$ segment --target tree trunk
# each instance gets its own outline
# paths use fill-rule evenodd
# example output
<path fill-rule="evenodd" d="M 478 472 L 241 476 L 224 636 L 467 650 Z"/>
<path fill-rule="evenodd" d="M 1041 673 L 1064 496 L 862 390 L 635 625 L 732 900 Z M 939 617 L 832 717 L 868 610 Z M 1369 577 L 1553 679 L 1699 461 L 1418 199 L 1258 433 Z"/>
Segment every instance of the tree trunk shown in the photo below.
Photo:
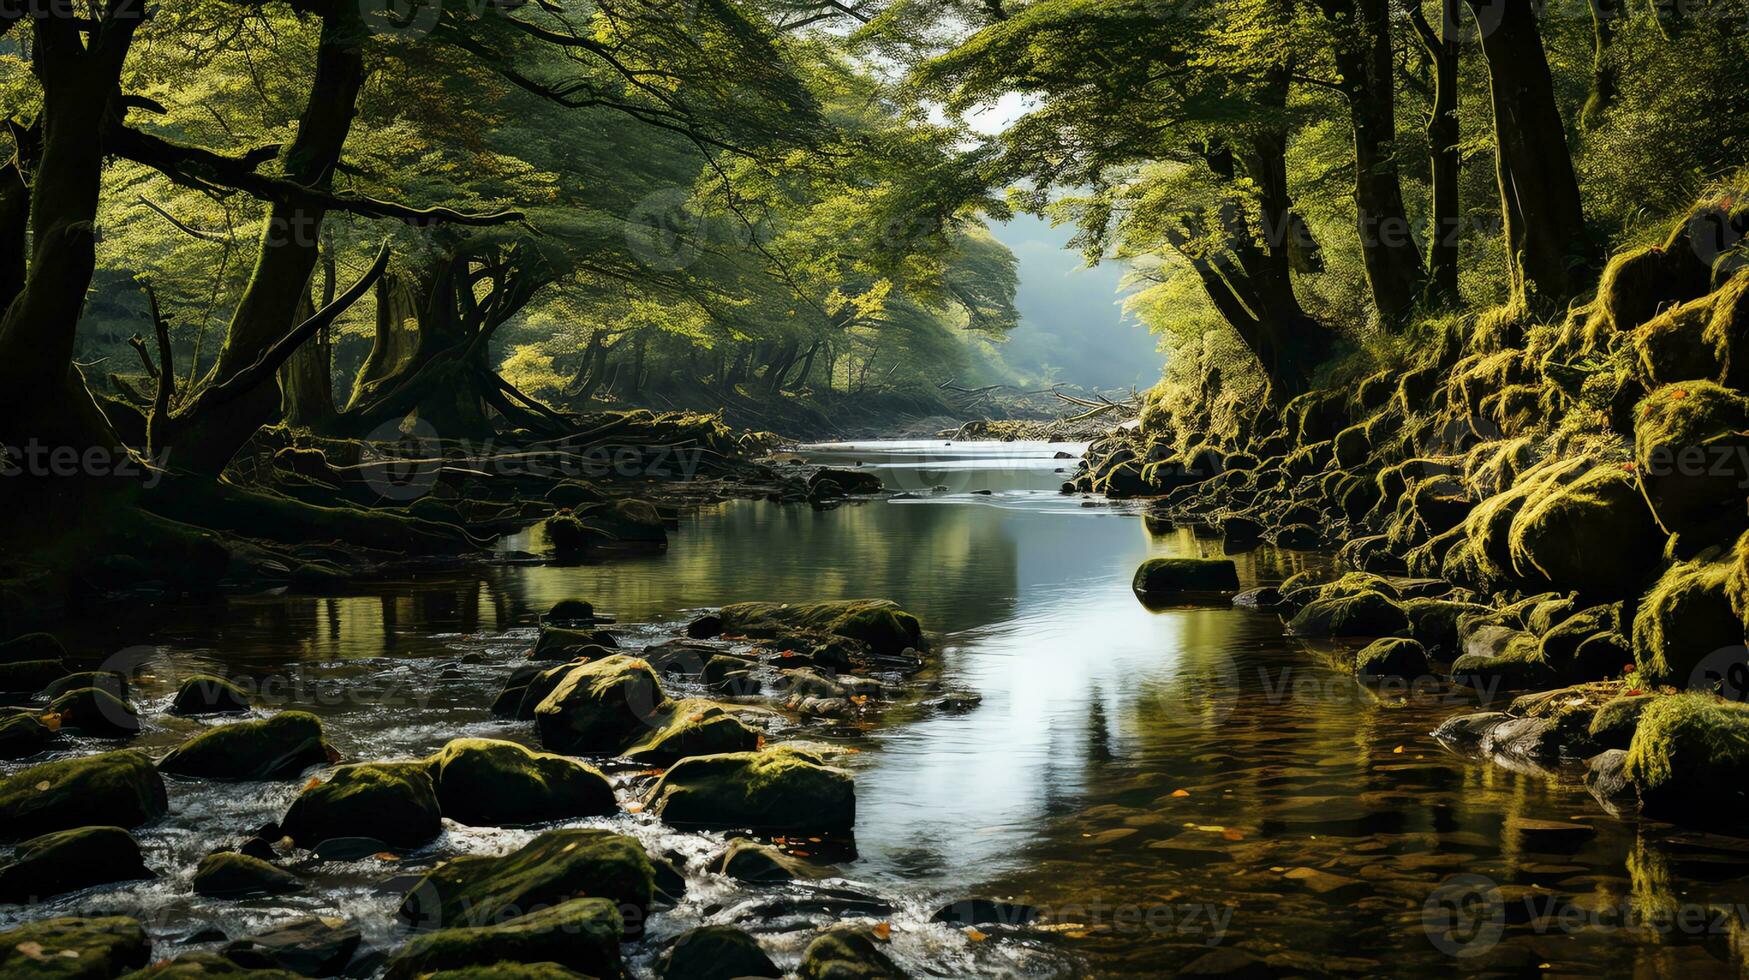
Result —
<path fill-rule="evenodd" d="M 1616 22 L 1627 15 L 1622 0 L 1590 0 L 1589 4 L 1593 23 L 1593 48 L 1590 90 L 1581 115 L 1581 126 L 1589 130 L 1601 124 L 1604 115 L 1613 101 L 1616 93 L 1615 71 L 1609 60 L 1609 49 L 1613 41 Z"/>
<path fill-rule="evenodd" d="M 1387 329 L 1403 325 L 1420 297 L 1426 275 L 1404 204 L 1396 148 L 1394 76 L 1388 0 L 1325 0 L 1325 9 L 1351 32 L 1336 45 L 1335 58 L 1349 106 L 1355 154 L 1355 204 L 1364 265 L 1374 305 Z"/>
<path fill-rule="evenodd" d="M 1552 315 L 1563 309 L 1585 282 L 1594 259 L 1583 217 L 1582 204 L 1534 8 L 1529 0 L 1468 0 L 1481 28 L 1483 52 L 1488 64 L 1497 153 L 1497 169 L 1513 303 L 1533 315 Z"/>
<path fill-rule="evenodd" d="M 332 384 L 332 347 L 330 329 L 324 328 L 293 354 L 279 373 L 283 418 L 289 425 L 319 429 L 331 422 L 335 414 Z M 324 282 L 320 306 L 325 307 L 334 301 L 336 288 L 336 266 L 331 247 L 322 252 Z M 318 308 L 314 301 L 305 299 L 295 320 L 300 323 Z"/>
<path fill-rule="evenodd" d="M 1411 19 L 1434 69 L 1434 89 L 1426 125 L 1429 152 L 1432 216 L 1428 247 L 1428 302 L 1430 306 L 1449 306 L 1459 303 L 1458 266 L 1462 227 L 1460 192 L 1459 43 L 1458 0 L 1442 0 L 1442 21 L 1437 31 L 1428 23 L 1419 6 L 1411 6 Z"/>
<path fill-rule="evenodd" d="M 326 212 L 322 207 L 301 203 L 277 203 L 272 207 L 261 238 L 256 266 L 230 323 L 212 378 L 219 384 L 248 367 L 298 322 L 295 317 L 318 257 L 319 235 Z M 365 78 L 361 46 L 368 32 L 356 12 L 342 4 L 323 18 L 314 80 L 285 162 L 285 177 L 302 185 L 328 188 L 356 113 L 356 103 Z M 217 475 L 259 428 L 275 418 L 282 400 L 271 381 L 235 399 L 211 417 L 183 419 L 170 436 L 178 469 Z"/>

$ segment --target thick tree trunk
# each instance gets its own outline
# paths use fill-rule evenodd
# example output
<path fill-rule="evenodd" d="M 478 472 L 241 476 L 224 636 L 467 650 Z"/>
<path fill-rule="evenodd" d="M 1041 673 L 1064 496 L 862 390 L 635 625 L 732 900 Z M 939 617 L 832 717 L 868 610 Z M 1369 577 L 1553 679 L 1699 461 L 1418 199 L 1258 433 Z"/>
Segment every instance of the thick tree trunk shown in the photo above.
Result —
<path fill-rule="evenodd" d="M 1426 126 L 1429 149 L 1432 215 L 1428 246 L 1428 276 L 1427 297 L 1430 306 L 1454 305 L 1459 301 L 1458 262 L 1462 228 L 1460 192 L 1459 43 L 1458 0 L 1442 0 L 1441 23 L 1437 30 L 1428 24 L 1418 5 L 1411 8 L 1412 21 L 1434 70 L 1434 88 Z"/>
<path fill-rule="evenodd" d="M 282 395 L 282 416 L 289 425 L 319 429 L 331 422 L 335 414 L 332 384 L 332 345 L 329 328 L 324 328 L 298 349 L 280 370 L 279 379 Z M 322 259 L 324 282 L 320 306 L 324 307 L 334 301 L 336 288 L 336 269 L 332 250 L 323 251 Z M 307 298 L 300 306 L 297 322 L 301 322 L 314 312 L 318 304 Z"/>
<path fill-rule="evenodd" d="M 220 383 L 248 367 L 298 322 L 295 317 L 318 257 L 320 229 L 327 210 L 315 205 L 282 203 L 272 206 L 259 246 L 258 261 L 233 316 L 215 369 L 214 380 Z M 323 18 L 315 75 L 296 136 L 285 158 L 285 177 L 301 185 L 328 188 L 356 113 L 356 102 L 365 78 L 361 47 L 366 36 L 365 25 L 352 8 L 341 5 Z M 281 396 L 271 378 L 210 417 L 184 419 L 170 435 L 177 468 L 217 475 L 261 426 L 274 420 L 281 406 Z"/>
<path fill-rule="evenodd" d="M 1337 43 L 1335 58 L 1349 106 L 1355 155 L 1355 199 L 1358 230 L 1365 269 L 1375 307 L 1387 329 L 1403 325 L 1421 296 L 1425 273 L 1403 199 L 1396 146 L 1394 76 L 1388 0 L 1325 0 L 1325 7 L 1350 32 Z"/>
<path fill-rule="evenodd" d="M 1581 113 L 1581 125 L 1588 130 L 1601 123 L 1616 94 L 1615 70 L 1609 59 L 1609 49 L 1613 41 L 1616 23 L 1626 15 L 1622 0 L 1589 0 L 1593 25 L 1593 46 L 1591 83 L 1587 101 Z"/>
<path fill-rule="evenodd" d="M 1535 11 L 1530 0 L 1468 0 L 1481 28 L 1483 52 L 1488 65 L 1497 149 L 1497 168 L 1513 302 L 1534 315 L 1551 315 L 1562 309 L 1587 281 L 1593 258 L 1583 215 L 1582 203 Z"/>

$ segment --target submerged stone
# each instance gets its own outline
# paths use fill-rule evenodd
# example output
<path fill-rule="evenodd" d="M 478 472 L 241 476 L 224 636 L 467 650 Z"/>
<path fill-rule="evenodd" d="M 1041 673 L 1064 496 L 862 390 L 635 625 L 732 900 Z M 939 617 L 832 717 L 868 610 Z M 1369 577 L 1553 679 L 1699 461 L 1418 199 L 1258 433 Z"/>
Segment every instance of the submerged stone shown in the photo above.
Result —
<path fill-rule="evenodd" d="M 47 834 L 20 843 L 9 862 L 0 867 L 0 903 L 28 904 L 65 893 L 99 885 L 157 877 L 145 864 L 138 843 L 127 831 L 119 827 L 85 827 Z"/>
<path fill-rule="evenodd" d="M 333 759 L 333 752 L 324 739 L 321 720 L 305 712 L 286 711 L 265 720 L 236 722 L 211 729 L 173 749 L 159 764 L 160 771 L 179 776 L 242 781 L 294 779 L 313 766 L 328 765 Z"/>
<path fill-rule="evenodd" d="M 261 859 L 235 852 L 218 852 L 204 857 L 196 868 L 193 878 L 193 888 L 196 894 L 210 897 L 232 899 L 289 894 L 304 890 L 304 884 L 298 877 Z"/>
<path fill-rule="evenodd" d="M 428 872 L 405 896 L 398 913 L 402 920 L 421 930 L 492 925 L 538 909 L 589 896 L 607 900 L 617 927 L 622 921 L 630 936 L 640 934 L 653 897 L 654 871 L 643 846 L 634 838 L 599 829 L 563 829 L 544 832 L 514 852 L 501 856 L 469 855 L 453 859 Z"/>
<path fill-rule="evenodd" d="M 710 925 L 694 928 L 681 935 L 665 953 L 659 965 L 658 976 L 663 980 L 736 980 L 743 977 L 777 978 L 783 976 L 782 972 L 761 949 L 757 940 L 746 932 L 731 926 Z"/>
<path fill-rule="evenodd" d="M 1138 568 L 1132 580 L 1132 590 L 1140 597 L 1147 599 L 1165 598 L 1184 592 L 1228 592 L 1240 589 L 1235 562 L 1227 559 L 1175 558 L 1154 558 L 1143 562 Z"/>
<path fill-rule="evenodd" d="M 328 781 L 305 789 L 294 801 L 280 822 L 281 830 L 299 846 L 311 848 L 331 838 L 370 837 L 398 847 L 417 847 L 441 833 L 441 813 L 434 787 L 423 762 L 398 763 L 363 763 L 339 767 Z"/>
<path fill-rule="evenodd" d="M 490 925 L 441 929 L 416 935 L 388 960 L 386 980 L 409 980 L 442 971 L 468 969 L 468 976 L 475 976 L 474 968 L 493 968 L 506 963 L 550 963 L 593 977 L 621 977 L 620 944 L 623 925 L 614 904 L 607 899 L 590 897 L 559 902 Z"/>

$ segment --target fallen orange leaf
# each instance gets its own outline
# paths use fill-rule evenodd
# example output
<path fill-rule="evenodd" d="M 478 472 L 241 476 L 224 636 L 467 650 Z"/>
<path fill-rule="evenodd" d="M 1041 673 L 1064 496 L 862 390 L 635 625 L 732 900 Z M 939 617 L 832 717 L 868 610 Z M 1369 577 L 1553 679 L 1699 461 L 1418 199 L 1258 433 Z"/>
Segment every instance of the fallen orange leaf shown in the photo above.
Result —
<path fill-rule="evenodd" d="M 1399 745 L 1392 749 L 1393 754 L 1402 754 L 1404 751 L 1404 746 Z"/>
<path fill-rule="evenodd" d="M 644 809 L 644 805 L 641 803 L 629 803 L 625 808 L 628 813 L 636 813 L 640 812 Z"/>
<path fill-rule="evenodd" d="M 58 713 L 51 712 L 43 715 L 40 720 L 42 725 L 50 731 L 55 732 L 60 730 L 62 722 L 62 716 Z"/>
<path fill-rule="evenodd" d="M 374 857 L 380 860 L 390 862 L 395 862 L 401 860 L 400 856 L 391 852 L 377 852 Z"/>
<path fill-rule="evenodd" d="M 884 921 L 874 926 L 872 931 L 875 938 L 884 942 L 890 940 L 891 932 L 891 927 L 889 923 Z"/>
<path fill-rule="evenodd" d="M 313 777 L 305 784 L 304 789 L 307 791 L 315 788 L 321 785 L 320 778 Z"/>
<path fill-rule="evenodd" d="M 965 932 L 968 939 L 973 942 L 981 942 L 987 939 L 988 935 L 974 928 L 968 927 Z"/>
<path fill-rule="evenodd" d="M 1172 792 L 1171 796 L 1177 798 L 1187 797 L 1191 795 L 1189 791 L 1181 788 Z"/>

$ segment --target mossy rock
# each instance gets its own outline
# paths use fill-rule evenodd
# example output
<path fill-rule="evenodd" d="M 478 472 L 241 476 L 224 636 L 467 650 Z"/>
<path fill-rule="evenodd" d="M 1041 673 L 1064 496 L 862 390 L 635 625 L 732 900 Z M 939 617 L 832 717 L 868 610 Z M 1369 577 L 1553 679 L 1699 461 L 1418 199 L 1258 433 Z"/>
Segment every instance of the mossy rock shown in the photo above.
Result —
<path fill-rule="evenodd" d="M 1698 688 L 1710 687 L 1720 678 L 1699 676 L 1702 663 L 1724 669 L 1712 655 L 1727 648 L 1743 651 L 1745 626 L 1733 608 L 1727 590 L 1732 568 L 1719 563 L 1680 563 L 1668 569 L 1641 602 L 1633 624 L 1634 658 L 1645 683 Z"/>
<path fill-rule="evenodd" d="M 45 714 L 59 716 L 62 727 L 75 729 L 86 735 L 103 738 L 130 738 L 138 734 L 141 726 L 136 712 L 129 703 L 104 690 L 87 687 L 68 691 L 52 700 L 45 710 Z"/>
<path fill-rule="evenodd" d="M 1431 655 L 1446 660 L 1454 659 L 1459 649 L 1458 621 L 1461 616 L 1488 613 L 1489 608 L 1477 604 L 1436 598 L 1417 598 L 1404 601 L 1402 606 L 1409 623 L 1409 635 L 1421 643 Z"/>
<path fill-rule="evenodd" d="M 1526 630 L 1540 636 L 1547 633 L 1557 624 L 1566 620 L 1577 608 L 1574 598 L 1567 596 L 1546 599 L 1535 603 L 1524 616 L 1523 621 Z"/>
<path fill-rule="evenodd" d="M 1228 559 L 1182 558 L 1153 558 L 1145 561 L 1139 566 L 1132 580 L 1132 589 L 1140 597 L 1147 599 L 1160 599 L 1187 592 L 1229 592 L 1239 590 L 1239 581 L 1235 563 Z"/>
<path fill-rule="evenodd" d="M 1367 426 L 1363 423 L 1346 428 L 1339 432 L 1334 439 L 1334 460 L 1337 466 L 1343 469 L 1352 469 L 1362 466 L 1370 455 L 1372 447 L 1367 432 Z"/>
<path fill-rule="evenodd" d="M 543 524 L 543 530 L 554 551 L 560 555 L 574 555 L 584 552 L 601 539 L 599 533 L 572 514 L 560 514 L 547 519 Z"/>
<path fill-rule="evenodd" d="M 54 978 L 58 980 L 107 980 L 147 965 L 151 952 L 151 942 L 140 922 L 128 917 L 78 918 L 61 917 L 31 922 L 0 933 L 0 976 L 11 978 Z"/>
<path fill-rule="evenodd" d="M 249 980 L 298 980 L 303 975 L 287 970 L 244 966 L 218 953 L 196 951 L 182 953 L 171 960 L 155 963 L 144 969 L 125 975 L 121 980 L 198 980 L 209 977 L 234 977 Z"/>
<path fill-rule="evenodd" d="M 506 922 L 539 909 L 586 897 L 606 900 L 614 912 L 616 927 L 623 923 L 633 935 L 642 932 L 654 891 L 654 870 L 644 848 L 635 838 L 598 829 L 562 829 L 543 832 L 519 849 L 503 856 L 468 855 L 452 859 L 428 872 L 405 896 L 399 910 L 399 918 L 421 931 L 486 926 Z"/>
<path fill-rule="evenodd" d="M 1634 462 L 1644 495 L 1659 524 L 1671 534 L 1690 534 L 1706 539 L 1731 538 L 1749 526 L 1749 515 L 1743 505 L 1744 487 L 1749 485 L 1749 398 L 1710 382 L 1690 382 L 1657 389 L 1639 403 L 1634 424 Z"/>
<path fill-rule="evenodd" d="M 804 951 L 797 975 L 802 980 L 904 980 L 906 975 L 881 948 L 870 930 L 861 928 L 837 928 L 824 933 L 811 942 Z"/>
<path fill-rule="evenodd" d="M 217 852 L 202 858 L 194 873 L 192 883 L 195 894 L 213 898 L 236 899 L 289 894 L 304 891 L 305 885 L 299 877 L 258 858 L 235 852 Z"/>
<path fill-rule="evenodd" d="M 1539 639 L 1540 655 L 1567 679 L 1573 681 L 1601 680 L 1619 673 L 1624 663 L 1619 662 L 1605 663 L 1597 656 L 1600 651 L 1593 649 L 1588 657 L 1581 658 L 1580 653 L 1589 639 L 1600 634 L 1614 633 L 1615 627 L 1615 614 L 1612 606 L 1596 606 L 1567 616 L 1545 631 Z"/>
<path fill-rule="evenodd" d="M 1339 569 L 1328 566 L 1321 566 L 1302 570 L 1288 577 L 1279 588 L 1284 595 L 1298 589 L 1322 585 L 1335 581 L 1343 575 Z"/>
<path fill-rule="evenodd" d="M 1627 749 L 1630 745 L 1641 715 L 1646 708 L 1656 700 L 1655 696 L 1643 694 L 1619 697 L 1600 706 L 1592 717 L 1588 730 L 1592 740 L 1601 749 Z"/>
<path fill-rule="evenodd" d="M 747 828 L 762 831 L 848 831 L 855 823 L 855 789 L 850 772 L 826 765 L 820 756 L 782 745 L 760 751 L 686 758 L 668 770 L 649 794 L 650 808 L 673 825 L 724 828 Z"/>
<path fill-rule="evenodd" d="M 1523 580 L 1546 582 L 1560 589 L 1576 589 L 1587 599 L 1608 601 L 1637 594 L 1647 584 L 1649 571 L 1657 568 L 1665 539 L 1630 473 L 1619 466 L 1596 466 L 1569 484 L 1545 487 L 1530 498 L 1510 526 L 1509 547 L 1514 568 Z"/>
<path fill-rule="evenodd" d="M 423 975 L 423 980 L 589 980 L 585 975 L 555 963 L 520 963 L 505 962 L 486 966 L 472 966 L 454 970 L 441 970 Z"/>
<path fill-rule="evenodd" d="M 160 774 L 144 754 L 134 751 L 119 751 L 46 762 L 17 772 L 0 781 L 0 841 L 18 841 L 57 831 L 92 825 L 93 817 L 128 830 L 164 816 L 169 811 L 166 789 Z"/>
<path fill-rule="evenodd" d="M 668 766 L 686 757 L 751 751 L 757 748 L 760 735 L 722 707 L 708 701 L 690 699 L 671 703 L 660 726 L 622 753 L 625 758 L 644 765 Z"/>
<path fill-rule="evenodd" d="M 280 823 L 281 831 L 300 847 L 311 848 L 330 839 L 363 837 L 376 839 L 396 847 L 418 847 L 441 833 L 441 812 L 433 784 L 423 762 L 363 763 L 339 767 L 328 781 L 307 788 L 295 799 Z"/>
<path fill-rule="evenodd" d="M 650 727 L 659 724 L 668 700 L 658 679 L 646 661 L 622 654 L 566 667 L 553 688 L 534 709 L 534 717 L 542 744 L 551 750 L 568 753 L 616 754 Z"/>
<path fill-rule="evenodd" d="M 0 665 L 14 664 L 22 662 L 50 660 L 59 662 L 66 658 L 66 651 L 57 638 L 48 633 L 38 632 L 21 635 L 0 644 Z"/>
<path fill-rule="evenodd" d="M 589 504 L 603 502 L 606 498 L 605 492 L 587 483 L 579 481 L 567 481 L 550 488 L 544 498 L 556 507 L 573 510 Z"/>
<path fill-rule="evenodd" d="M 866 643 L 878 654 L 897 654 L 908 648 L 924 650 L 927 644 L 918 619 L 889 600 L 850 600 L 807 604 L 741 603 L 725 607 L 719 612 L 727 631 L 745 633 L 782 628 L 829 633 Z"/>
<path fill-rule="evenodd" d="M 1650 387 L 1693 380 L 1718 380 L 1722 372 L 1717 353 L 1706 338 L 1707 326 L 1714 316 L 1716 295 L 1707 295 L 1671 307 L 1633 330 L 1632 341 L 1637 376 Z"/>
<path fill-rule="evenodd" d="M 312 767 L 330 764 L 336 757 L 325 739 L 320 719 L 306 712 L 286 711 L 264 720 L 243 721 L 212 728 L 172 750 L 158 765 L 161 772 L 184 777 L 242 781 L 293 780 Z"/>
<path fill-rule="evenodd" d="M 1399 679 L 1424 677 L 1430 674 L 1430 660 L 1427 649 L 1416 640 L 1400 638 L 1382 638 L 1371 643 L 1357 655 L 1355 666 L 1356 675 L 1367 680 L 1394 678 Z"/>
<path fill-rule="evenodd" d="M 45 724 L 37 715 L 21 711 L 0 718 L 0 760 L 7 761 L 19 760 L 42 752 L 55 742 L 56 731 Z"/>
<path fill-rule="evenodd" d="M 614 543 L 653 546 L 665 546 L 667 542 L 666 524 L 658 508 L 645 500 L 622 499 L 607 503 L 591 505 L 579 512 L 592 536 L 603 538 Z"/>
<path fill-rule="evenodd" d="M 600 659 L 615 655 L 617 649 L 610 633 L 604 630 L 590 631 L 553 628 L 544 629 L 528 656 L 529 661 L 549 663 Z M 612 642 L 603 643 L 604 639 Z"/>
<path fill-rule="evenodd" d="M 1626 757 L 1625 772 L 1638 791 L 1643 812 L 1650 816 L 1675 822 L 1742 830 L 1749 796 L 1749 706 L 1722 701 L 1709 694 L 1689 693 L 1657 698 L 1642 710 Z"/>
<path fill-rule="evenodd" d="M 0 694 L 34 694 L 69 674 L 63 663 L 57 659 L 43 659 L 0 663 Z"/>
<path fill-rule="evenodd" d="M 247 712 L 251 707 L 249 696 L 237 685 L 222 678 L 210 675 L 196 675 L 185 681 L 179 688 L 170 708 L 170 713 L 182 716 Z"/>
<path fill-rule="evenodd" d="M 823 870 L 803 860 L 787 854 L 773 847 L 748 840 L 733 840 L 727 851 L 713 863 L 710 871 L 742 881 L 766 883 L 820 878 L 826 874 Z"/>
<path fill-rule="evenodd" d="M 755 938 L 742 930 L 727 925 L 709 925 L 695 928 L 681 935 L 663 955 L 657 974 L 660 980 L 736 980 L 743 977 L 782 978 L 783 973 L 764 952 Z"/>
<path fill-rule="evenodd" d="M 99 885 L 153 878 L 156 874 L 145 865 L 138 843 L 127 830 L 117 827 L 85 827 L 51 833 L 22 842 L 7 863 L 0 867 L 0 903 L 29 904 L 69 892 Z"/>
<path fill-rule="evenodd" d="M 595 618 L 593 605 L 588 601 L 576 598 L 569 598 L 555 603 L 543 618 L 543 622 L 566 623 L 593 623 Z"/>
<path fill-rule="evenodd" d="M 53 700 L 63 695 L 79 689 L 88 688 L 97 689 L 125 702 L 129 696 L 129 686 L 125 675 L 115 671 L 82 671 L 61 676 L 41 689 L 40 696 Z"/>
<path fill-rule="evenodd" d="M 1551 686 L 1560 680 L 1559 671 L 1544 659 L 1536 638 L 1528 633 L 1513 631 L 1495 652 L 1466 652 L 1454 661 L 1451 668 L 1453 679 L 1489 694 L 1502 690 L 1525 690 Z"/>
<path fill-rule="evenodd" d="M 598 770 L 568 757 L 534 752 L 516 743 L 482 738 L 453 739 L 426 762 L 443 816 L 469 826 L 509 826 L 611 814 L 618 810 L 611 783 Z"/>
<path fill-rule="evenodd" d="M 467 971 L 466 977 L 476 976 L 475 968 L 498 968 L 505 963 L 550 963 L 591 977 L 621 977 L 620 942 L 623 926 L 619 913 L 610 900 L 591 897 L 566 901 L 485 926 L 448 928 L 416 935 L 389 959 L 384 976 L 389 980 L 411 980 L 443 971 Z"/>
<path fill-rule="evenodd" d="M 1286 631 L 1289 635 L 1307 637 L 1383 637 L 1399 635 L 1408 631 L 1409 623 L 1401 605 L 1376 591 L 1365 591 L 1354 595 L 1313 601 L 1299 611 L 1288 624 Z"/>
<path fill-rule="evenodd" d="M 1393 600 L 1401 600 L 1400 591 L 1388 580 L 1379 575 L 1363 572 L 1349 572 L 1319 587 L 1319 599 L 1336 599 L 1347 598 L 1367 592 L 1375 592 Z"/>
<path fill-rule="evenodd" d="M 1549 484 L 1558 484 L 1574 479 L 1592 464 L 1582 458 L 1547 462 L 1529 469 L 1509 488 L 1484 500 L 1473 509 L 1465 522 L 1468 555 L 1486 585 L 1491 588 L 1518 581 L 1513 566 L 1511 529 L 1518 517 L 1536 494 Z"/>

